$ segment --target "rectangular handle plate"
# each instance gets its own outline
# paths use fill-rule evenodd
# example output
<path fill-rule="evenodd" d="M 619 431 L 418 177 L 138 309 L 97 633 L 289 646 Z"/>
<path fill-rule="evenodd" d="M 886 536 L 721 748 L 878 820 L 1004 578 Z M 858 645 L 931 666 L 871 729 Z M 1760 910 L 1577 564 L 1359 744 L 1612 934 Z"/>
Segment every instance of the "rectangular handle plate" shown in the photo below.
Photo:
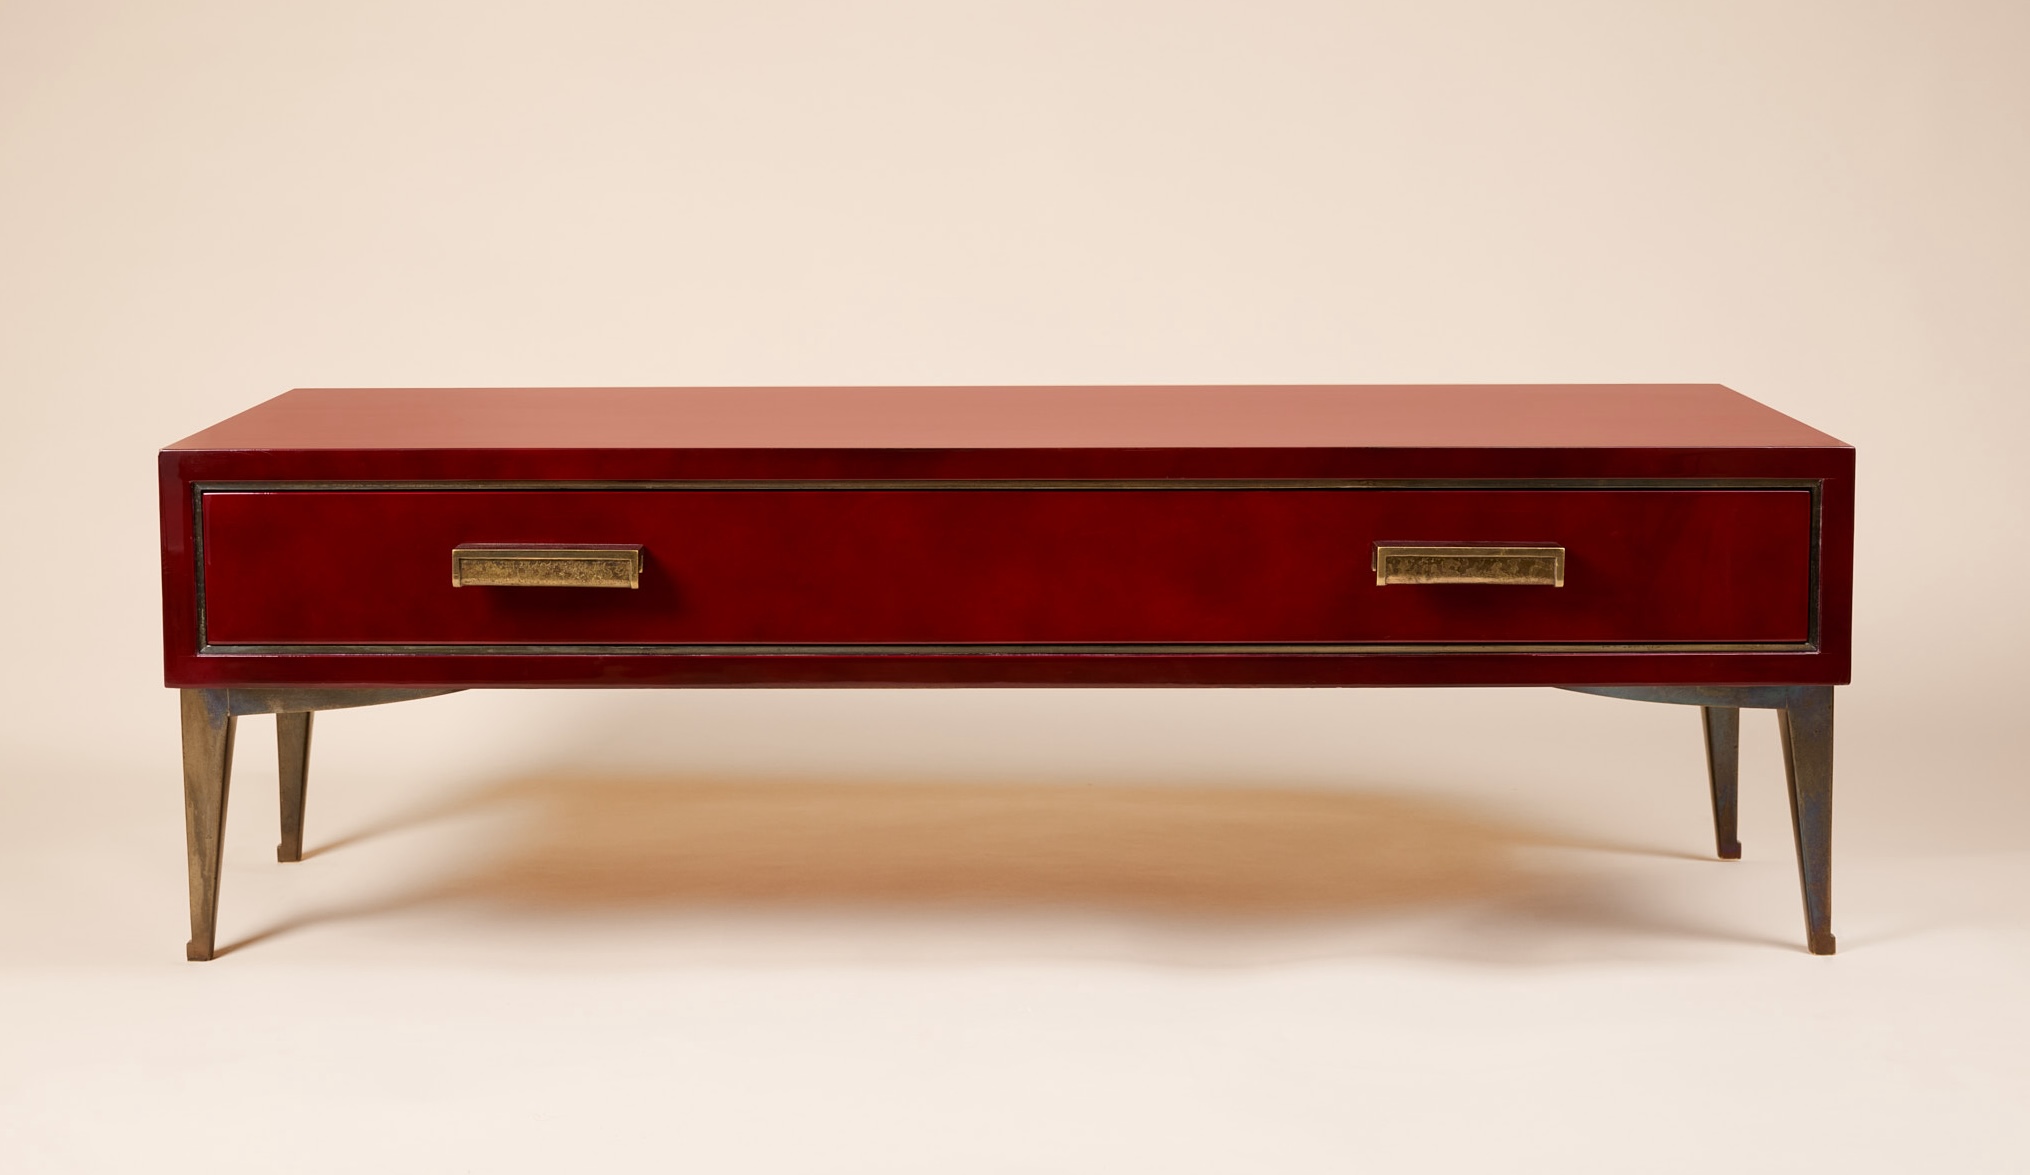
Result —
<path fill-rule="evenodd" d="M 459 544 L 452 549 L 452 586 L 638 588 L 642 561 L 640 545 L 600 544 Z"/>
<path fill-rule="evenodd" d="M 1560 546 L 1496 546 L 1490 545 L 1440 546 L 1376 544 L 1373 563 L 1378 585 L 1468 584 L 1563 587 L 1566 550 Z"/>

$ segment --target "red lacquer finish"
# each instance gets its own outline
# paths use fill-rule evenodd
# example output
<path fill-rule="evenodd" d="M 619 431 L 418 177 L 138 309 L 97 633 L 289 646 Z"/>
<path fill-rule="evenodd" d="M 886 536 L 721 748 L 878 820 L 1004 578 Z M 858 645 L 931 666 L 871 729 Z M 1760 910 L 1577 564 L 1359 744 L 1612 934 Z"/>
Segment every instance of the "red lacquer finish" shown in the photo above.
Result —
<path fill-rule="evenodd" d="M 171 685 L 1729 684 L 1845 682 L 1850 618 L 1853 450 L 1721 387 L 378 390 L 291 392 L 162 453 L 166 666 Z M 450 587 L 448 548 L 458 542 L 642 542 L 649 560 L 640 591 Z M 1560 543 L 1569 549 L 1566 588 L 1375 587 L 1367 558 L 1375 541 Z M 467 646 L 389 651 L 337 651 L 330 646 Z"/>
<path fill-rule="evenodd" d="M 449 389 L 297 389 L 171 446 L 178 451 L 262 450 L 355 452 L 371 450 L 522 451 L 631 450 L 889 451 L 1203 449 L 1543 449 L 1547 448 L 1694 449 L 1836 446 L 1835 439 L 1718 385 L 1592 385 L 1188 386 L 990 387 Z"/>
<path fill-rule="evenodd" d="M 1806 490 L 934 490 L 316 491 L 206 494 L 204 501 L 206 640 L 212 645 L 1356 643 L 1802 642 L 1808 639 L 1811 496 Z M 452 586 L 446 567 L 456 544 L 499 543 L 641 543 L 645 564 L 640 590 Z M 1385 541 L 1561 545 L 1568 551 L 1565 586 L 1376 585 L 1369 552 Z"/>

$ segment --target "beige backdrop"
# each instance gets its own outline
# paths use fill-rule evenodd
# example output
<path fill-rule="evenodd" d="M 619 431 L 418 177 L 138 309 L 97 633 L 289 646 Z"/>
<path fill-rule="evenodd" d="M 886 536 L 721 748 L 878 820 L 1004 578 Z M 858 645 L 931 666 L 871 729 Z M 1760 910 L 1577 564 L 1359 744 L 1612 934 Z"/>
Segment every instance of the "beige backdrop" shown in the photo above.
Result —
<path fill-rule="evenodd" d="M 2030 7 L 2009 3 L 1489 2 L 217 3 L 0 0 L 0 415 L 5 434 L 0 713 L 0 1134 L 38 1170 L 290 1163 L 308 1170 L 688 1163 L 710 1170 L 1333 1170 L 1467 1167 L 1693 1170 L 1710 1163 L 2012 1171 L 2023 1163 L 2030 833 L 2021 696 L 2030 318 Z M 1541 691 L 490 694 L 323 720 L 305 864 L 275 866 L 268 724 L 244 727 L 220 936 L 260 940 L 208 967 L 185 967 L 173 698 L 160 688 L 154 449 L 290 386 L 1218 382 L 1723 381 L 1860 448 L 1855 685 L 1842 693 L 1835 960 L 1804 958 L 1771 728 L 1750 721 L 1743 864 L 1712 864 L 1692 716 Z"/>

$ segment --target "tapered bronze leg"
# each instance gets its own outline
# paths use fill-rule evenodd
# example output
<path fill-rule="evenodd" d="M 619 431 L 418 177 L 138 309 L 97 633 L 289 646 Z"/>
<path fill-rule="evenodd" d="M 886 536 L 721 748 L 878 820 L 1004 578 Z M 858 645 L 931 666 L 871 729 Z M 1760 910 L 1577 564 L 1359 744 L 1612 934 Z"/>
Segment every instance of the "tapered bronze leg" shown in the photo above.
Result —
<path fill-rule="evenodd" d="M 1829 956 L 1835 952 L 1835 939 L 1830 928 L 1830 851 L 1833 763 L 1833 691 L 1831 687 L 1801 687 L 1792 702 L 1779 711 L 1793 825 L 1807 925 L 1809 951 Z"/>
<path fill-rule="evenodd" d="M 1738 838 L 1738 795 L 1740 711 L 1737 707 L 1703 706 L 1702 711 L 1716 841 L 1717 856 L 1732 861 L 1741 857 L 1741 847 Z"/>
<path fill-rule="evenodd" d="M 1808 948 L 1813 954 L 1832 955 L 1836 945 L 1830 926 L 1830 849 L 1834 722 L 1833 686 L 1780 685 L 1776 686 L 1567 686 L 1577 692 L 1634 700 L 1705 707 L 1707 743 L 1720 851 L 1723 857 L 1737 856 L 1735 795 L 1738 776 L 1738 710 L 1744 708 L 1775 709 L 1778 713 L 1806 918 Z M 1716 719 L 1723 710 L 1729 717 Z"/>
<path fill-rule="evenodd" d="M 311 741 L 313 713 L 306 711 L 276 714 L 279 770 L 281 839 L 277 849 L 277 860 L 281 862 L 301 861 L 305 802 Z"/>
<path fill-rule="evenodd" d="M 185 956 L 192 961 L 210 960 L 214 955 L 221 857 L 236 721 L 230 711 L 226 690 L 185 689 L 181 691 L 181 718 L 191 931 Z"/>

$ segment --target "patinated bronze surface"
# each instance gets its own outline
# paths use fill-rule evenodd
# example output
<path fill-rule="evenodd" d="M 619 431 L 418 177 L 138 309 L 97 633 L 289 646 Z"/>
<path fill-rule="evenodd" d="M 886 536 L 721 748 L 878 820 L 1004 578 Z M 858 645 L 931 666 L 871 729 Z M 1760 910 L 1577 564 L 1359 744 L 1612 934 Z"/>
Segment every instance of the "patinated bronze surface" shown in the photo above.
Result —
<path fill-rule="evenodd" d="M 238 718 L 245 715 L 275 714 L 277 722 L 281 799 L 281 840 L 276 854 L 279 862 L 301 861 L 303 816 L 309 761 L 312 712 L 355 707 L 434 696 L 455 690 L 433 689 L 183 689 L 181 693 L 183 760 L 191 932 L 186 951 L 189 960 L 202 961 L 214 958 L 222 847 Z"/>
<path fill-rule="evenodd" d="M 1777 710 L 1786 767 L 1787 786 L 1806 917 L 1808 948 L 1815 954 L 1834 954 L 1836 942 L 1830 926 L 1830 850 L 1832 805 L 1833 689 L 1828 686 L 1785 687 L 1564 687 L 1575 691 L 1625 699 L 1702 706 L 1719 857 L 1738 860 L 1741 848 L 1737 837 L 1739 710 L 1745 707 Z"/>

